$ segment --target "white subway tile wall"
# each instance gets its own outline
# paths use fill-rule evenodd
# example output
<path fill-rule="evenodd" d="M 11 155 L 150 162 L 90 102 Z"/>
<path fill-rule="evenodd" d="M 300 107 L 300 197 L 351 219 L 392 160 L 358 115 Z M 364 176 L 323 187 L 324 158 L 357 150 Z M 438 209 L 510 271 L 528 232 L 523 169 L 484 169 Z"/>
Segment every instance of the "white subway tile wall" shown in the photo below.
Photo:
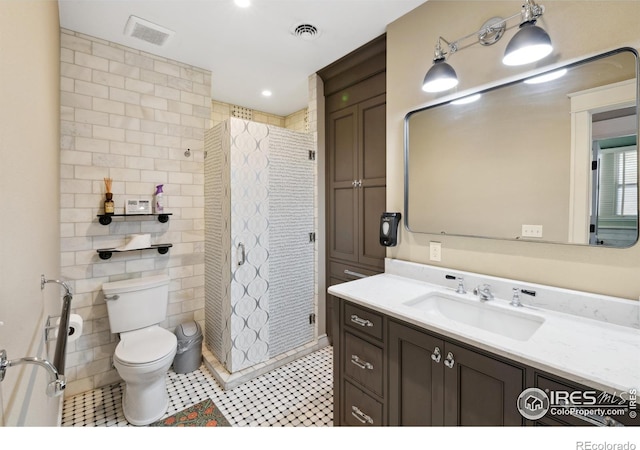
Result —
<path fill-rule="evenodd" d="M 204 130 L 211 127 L 211 72 L 68 30 L 61 30 L 61 138 L 60 142 L 61 242 L 62 278 L 73 282 L 73 311 L 84 318 L 83 337 L 69 345 L 66 367 L 68 383 L 66 395 L 72 395 L 116 382 L 120 378 L 110 362 L 118 339 L 110 331 L 106 307 L 101 291 L 102 284 L 108 281 L 164 273 L 171 277 L 168 319 L 161 325 L 172 330 L 180 323 L 192 320 L 204 323 L 204 209 L 203 144 Z M 107 226 L 99 224 L 96 215 L 102 213 L 106 177 L 112 178 L 116 213 L 124 213 L 125 199 L 154 195 L 156 184 L 164 184 L 165 211 L 172 214 L 168 223 L 161 223 L 155 218 L 116 218 Z M 174 245 L 164 256 L 153 250 L 114 253 L 109 260 L 100 260 L 96 249 L 123 246 L 130 234 L 151 233 L 152 243 L 170 243 Z"/>
<path fill-rule="evenodd" d="M 231 116 L 233 105 L 210 100 L 212 76 L 209 71 L 62 28 L 61 32 L 60 129 L 60 183 L 61 277 L 72 282 L 74 293 L 72 312 L 80 314 L 84 319 L 83 337 L 69 344 L 66 365 L 67 388 L 65 395 L 70 396 L 114 383 L 120 379 L 111 362 L 118 338 L 110 332 L 106 306 L 101 291 L 102 283 L 128 278 L 164 273 L 171 277 L 168 317 L 163 326 L 171 330 L 182 322 L 196 320 L 204 327 L 204 131 Z M 97 217 L 103 210 L 106 177 L 112 178 L 116 213 L 123 213 L 125 199 L 153 195 L 156 184 L 164 184 L 165 211 L 172 214 L 168 223 L 160 223 L 154 218 L 115 218 L 109 226 L 99 224 Z M 309 76 L 309 107 L 285 117 L 252 110 L 254 121 L 312 133 L 317 143 L 316 102 L 317 77 Z M 110 260 L 100 260 L 96 249 L 124 246 L 129 235 L 149 232 L 153 243 L 172 243 L 172 247 L 163 256 L 154 250 L 114 253 Z M 313 181 L 317 193 L 317 170 Z M 316 247 L 316 281 L 318 255 Z"/>

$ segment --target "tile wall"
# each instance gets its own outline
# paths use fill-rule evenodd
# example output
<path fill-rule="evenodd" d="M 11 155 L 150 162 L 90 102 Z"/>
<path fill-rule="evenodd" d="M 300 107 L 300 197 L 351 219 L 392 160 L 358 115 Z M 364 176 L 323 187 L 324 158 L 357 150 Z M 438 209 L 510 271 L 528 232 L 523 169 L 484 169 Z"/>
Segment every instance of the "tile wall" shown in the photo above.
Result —
<path fill-rule="evenodd" d="M 172 330 L 180 323 L 192 320 L 204 321 L 204 209 L 203 142 L 204 130 L 211 127 L 210 72 L 71 31 L 61 30 L 61 90 L 60 169 L 61 278 L 73 281 L 74 296 L 71 310 L 84 318 L 83 336 L 69 346 L 66 374 L 69 381 L 66 395 L 72 395 L 120 380 L 111 362 L 117 336 L 110 333 L 107 311 L 101 292 L 102 282 L 166 272 L 171 278 L 168 320 L 163 325 Z M 164 183 L 165 211 L 172 213 L 169 222 L 163 224 L 154 219 L 116 219 L 108 226 L 99 225 L 96 215 L 102 210 L 105 177 L 112 177 L 116 213 L 123 212 L 125 197 L 151 196 L 157 184 Z M 123 246 L 130 234 L 151 233 L 152 243 L 172 243 L 173 247 L 164 256 L 153 250 L 115 254 L 107 261 L 99 259 L 96 249 Z"/>
<path fill-rule="evenodd" d="M 295 131 L 305 132 L 310 131 L 309 125 L 308 114 L 309 109 L 307 108 L 301 110 L 284 117 L 221 102 L 212 100 L 211 113 L 212 124 L 215 125 L 231 117 L 236 117 L 260 123 L 277 126 Z"/>
<path fill-rule="evenodd" d="M 234 109 L 249 111 L 254 121 L 314 133 L 316 125 L 314 112 L 316 76 L 309 77 L 310 107 L 283 117 L 210 100 L 211 75 L 208 71 L 62 28 L 61 32 L 60 131 L 60 176 L 61 278 L 72 282 L 74 293 L 72 312 L 81 315 L 84 321 L 83 337 L 69 345 L 66 365 L 67 387 L 65 395 L 69 396 L 113 383 L 120 379 L 112 364 L 112 356 L 118 339 L 110 331 L 106 306 L 100 290 L 104 282 L 166 272 L 171 278 L 168 318 L 163 325 L 172 331 L 179 323 L 195 320 L 204 326 L 204 207 L 203 138 L 205 130 L 235 114 Z M 99 225 L 96 215 L 102 212 L 105 176 L 112 178 L 116 213 L 124 212 L 124 199 L 152 195 L 157 184 L 164 183 L 165 210 L 172 214 L 168 223 L 162 224 L 154 219 L 116 219 L 108 226 Z M 172 247 L 165 256 L 150 250 L 115 254 L 108 260 L 100 260 L 96 249 L 123 246 L 131 234 L 151 233 L 152 243 L 172 243 Z"/>

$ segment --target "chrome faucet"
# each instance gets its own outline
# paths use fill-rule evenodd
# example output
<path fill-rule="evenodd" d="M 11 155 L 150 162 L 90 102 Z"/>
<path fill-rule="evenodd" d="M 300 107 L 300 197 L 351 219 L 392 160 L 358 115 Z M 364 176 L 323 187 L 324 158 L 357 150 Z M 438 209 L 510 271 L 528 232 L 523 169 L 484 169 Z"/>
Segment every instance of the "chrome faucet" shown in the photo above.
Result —
<path fill-rule="evenodd" d="M 510 303 L 511 306 L 520 307 L 524 306 L 523 305 L 521 301 L 518 288 L 513 288 L 512 290 L 513 296 L 512 294 L 512 299 Z"/>
<path fill-rule="evenodd" d="M 481 301 L 485 301 L 492 300 L 494 297 L 490 289 L 490 285 L 486 284 L 484 284 L 479 286 L 474 289 L 473 293 L 479 297 Z"/>
<path fill-rule="evenodd" d="M 452 275 L 446 275 L 445 278 L 448 279 L 457 280 L 458 284 L 455 292 L 461 294 L 466 294 L 467 292 L 464 285 L 464 279 L 465 278 Z"/>

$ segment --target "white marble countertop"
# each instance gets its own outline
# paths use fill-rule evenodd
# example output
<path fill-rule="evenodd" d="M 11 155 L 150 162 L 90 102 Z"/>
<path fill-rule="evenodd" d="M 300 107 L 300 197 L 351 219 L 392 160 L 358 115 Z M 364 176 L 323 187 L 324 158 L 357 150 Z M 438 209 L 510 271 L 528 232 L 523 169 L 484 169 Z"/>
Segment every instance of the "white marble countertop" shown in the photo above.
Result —
<path fill-rule="evenodd" d="M 480 303 L 479 299 L 471 293 L 458 294 L 451 288 L 388 273 L 332 286 L 327 290 L 330 294 L 378 311 L 436 333 L 587 386 L 607 392 L 619 394 L 633 388 L 640 388 L 640 329 L 613 324 L 565 313 L 532 306 L 517 308 L 509 305 L 509 300 L 498 298 L 490 300 L 491 308 L 501 308 L 506 312 L 517 310 L 544 318 L 544 322 L 528 340 L 518 340 L 457 322 L 440 315 L 403 304 L 423 295 L 437 291 Z"/>

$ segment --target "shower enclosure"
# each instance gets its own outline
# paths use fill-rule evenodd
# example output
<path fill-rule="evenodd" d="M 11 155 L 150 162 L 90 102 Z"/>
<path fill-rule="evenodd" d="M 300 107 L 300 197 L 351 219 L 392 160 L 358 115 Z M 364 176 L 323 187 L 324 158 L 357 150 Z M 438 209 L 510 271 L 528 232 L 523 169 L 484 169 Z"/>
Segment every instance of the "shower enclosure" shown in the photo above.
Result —
<path fill-rule="evenodd" d="M 230 374 L 269 360 L 313 340 L 315 335 L 314 314 L 314 181 L 315 163 L 312 158 L 313 138 L 308 134 L 235 118 L 231 118 L 206 131 L 205 139 L 205 345 Z"/>

